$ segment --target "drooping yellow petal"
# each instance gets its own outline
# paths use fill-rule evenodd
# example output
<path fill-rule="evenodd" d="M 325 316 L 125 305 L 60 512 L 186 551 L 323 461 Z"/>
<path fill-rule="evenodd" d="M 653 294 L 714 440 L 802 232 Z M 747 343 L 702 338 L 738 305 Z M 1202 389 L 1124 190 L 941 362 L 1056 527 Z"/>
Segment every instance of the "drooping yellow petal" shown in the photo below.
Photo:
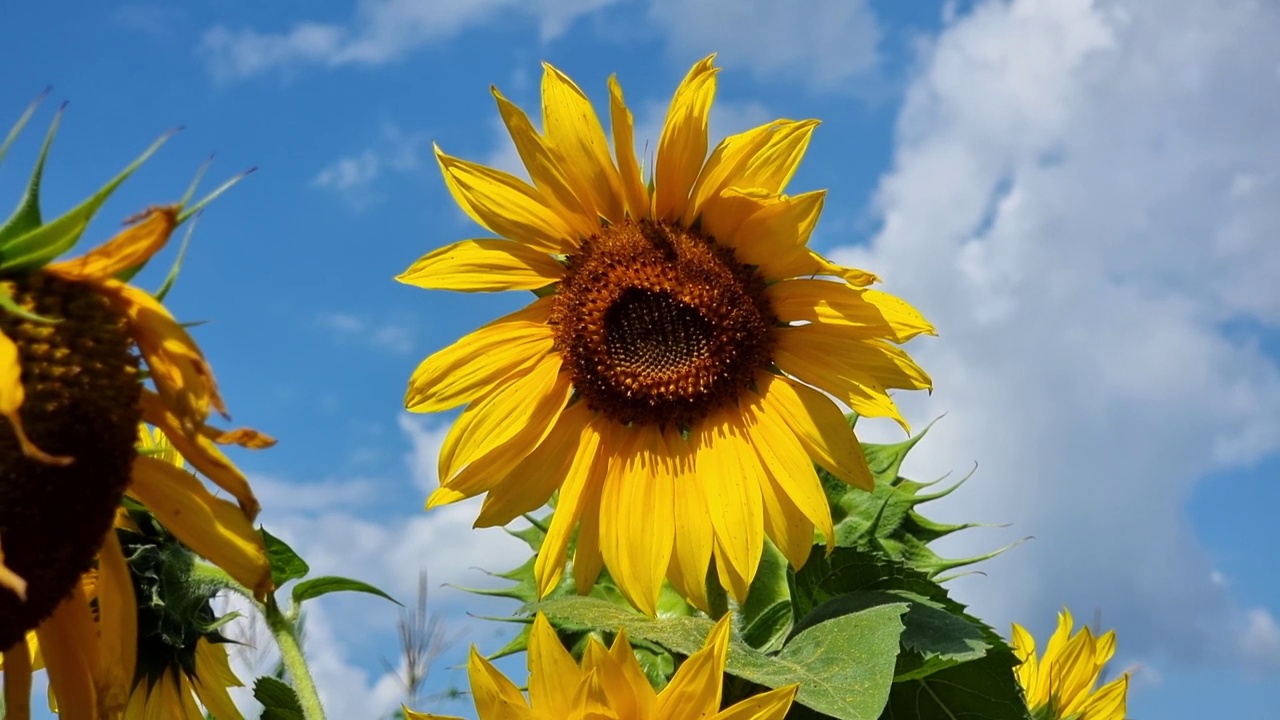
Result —
<path fill-rule="evenodd" d="M 180 419 L 160 396 L 144 389 L 141 400 L 142 419 L 160 429 L 184 459 L 218 486 L 236 498 L 243 514 L 250 520 L 256 519 L 260 505 L 248 483 L 247 479 L 210 439 L 201 433 L 189 437 L 184 431 Z"/>
<path fill-rule="evenodd" d="M 660 453 L 659 430 L 650 426 L 620 429 L 622 444 L 612 455 L 601 492 L 599 511 L 600 543 L 605 563 L 621 591 L 636 608 L 650 616 L 655 616 L 657 599 L 670 562 L 674 532 L 673 504 L 674 476 L 669 460 Z"/>
<path fill-rule="evenodd" d="M 886 338 L 897 343 L 903 343 L 920 334 L 936 334 L 934 327 L 914 308 L 900 298 L 878 291 L 853 287 L 844 283 L 818 279 L 791 279 L 771 284 L 765 292 L 781 322 L 820 322 L 842 326 L 849 335 Z"/>
<path fill-rule="evenodd" d="M 210 367 L 196 343 L 161 303 L 145 290 L 111 279 L 101 281 L 98 285 L 111 307 L 124 316 L 129 324 L 131 337 L 136 341 L 158 391 L 179 419 L 186 434 L 192 434 L 205 421 L 211 408 L 225 415 L 226 409 L 219 393 Z"/>
<path fill-rule="evenodd" d="M 569 718 L 574 694 L 583 677 L 582 670 L 561 643 L 555 631 L 540 611 L 534 618 L 529 639 L 527 656 L 529 675 L 528 681 L 530 705 L 541 715 L 551 718 Z"/>
<path fill-rule="evenodd" d="M 729 566 L 738 582 L 727 588 L 739 602 L 744 601 L 747 589 L 757 570 L 763 550 L 764 524 L 761 492 L 762 470 L 753 450 L 743 436 L 744 432 L 735 407 L 710 415 L 697 430 L 696 471 L 706 493 L 715 540 Z"/>
<path fill-rule="evenodd" d="M 555 424 L 540 444 L 522 460 L 496 485 L 487 492 L 474 527 L 488 527 L 503 526 L 525 513 L 530 512 L 545 505 L 564 479 L 577 452 L 581 430 L 594 415 L 582 401 L 571 405 L 560 414 Z"/>
<path fill-rule="evenodd" d="M 111 711 L 121 711 L 125 708 L 133 685 L 137 656 L 137 606 L 132 577 L 126 564 L 116 533 L 114 529 L 107 531 L 98 559 L 97 599 L 99 616 L 100 664 L 103 674 L 103 707 Z"/>
<path fill-rule="evenodd" d="M 757 377 L 757 386 L 763 399 L 765 412 L 775 414 L 786 423 L 814 462 L 849 485 L 869 491 L 874 488 L 874 481 L 854 432 L 836 405 L 827 397 L 807 386 L 769 373 L 759 373 Z"/>
<path fill-rule="evenodd" d="M 437 145 L 435 152 L 447 185 L 456 202 L 477 223 L 502 237 L 522 243 L 536 250 L 550 254 L 570 254 L 576 245 L 576 234 L 567 221 L 552 209 L 540 191 L 509 174 L 444 154 Z"/>
<path fill-rule="evenodd" d="M 223 445 L 235 445 L 253 450 L 269 448 L 275 445 L 277 441 L 274 437 L 251 428 L 243 427 L 225 430 L 206 424 L 200 428 L 200 434 L 216 443 Z"/>
<path fill-rule="evenodd" d="M 422 257 L 396 278 L 400 282 L 422 288 L 468 292 L 487 292 L 513 290 L 532 290 L 546 286 L 556 281 L 565 268 L 545 253 L 510 240 L 494 239 L 476 239 L 457 242 L 439 249 Z"/>
<path fill-rule="evenodd" d="M 97 633 L 87 600 L 79 586 L 75 586 L 69 595 L 57 606 L 52 615 L 36 629 L 49 677 L 50 686 L 57 689 L 57 698 L 60 715 L 78 720 L 95 720 L 99 717 L 96 684 L 99 677 L 99 654 Z"/>
<path fill-rule="evenodd" d="M 611 121 L 615 153 L 619 175 L 627 210 L 633 220 L 649 216 L 651 202 L 648 191 L 645 186 L 635 152 L 633 122 L 632 114 L 625 104 L 621 87 L 615 75 L 611 75 L 608 82 L 610 98 Z"/>
<path fill-rule="evenodd" d="M 236 505 L 213 496 L 195 476 L 168 463 L 140 455 L 135 460 L 132 481 L 127 492 L 146 505 L 175 537 L 194 551 L 225 570 L 230 576 L 262 597 L 272 589 L 270 565 L 259 534 Z"/>
<path fill-rule="evenodd" d="M 752 417 L 745 425 L 752 445 L 755 449 L 770 480 L 761 487 L 768 492 L 771 485 L 779 497 L 778 504 L 782 511 L 782 517 L 789 521 L 789 531 L 797 536 L 787 536 L 794 543 L 788 556 L 797 570 L 807 556 L 813 541 L 812 534 L 814 526 L 825 536 L 828 552 L 834 548 L 835 540 L 829 504 L 812 460 L 794 433 L 782 418 L 765 410 L 761 402 L 748 407 Z M 796 517 L 796 513 L 806 520 L 802 524 Z"/>
<path fill-rule="evenodd" d="M 413 372 L 406 395 L 405 407 L 412 412 L 437 412 L 471 402 L 492 391 L 494 387 L 537 362 L 553 350 L 553 337 L 546 321 L 549 315 L 550 298 L 543 298 L 518 311 L 493 321 L 428 357 Z"/>
<path fill-rule="evenodd" d="M 568 171 L 522 111 L 500 94 L 496 88 L 491 87 L 491 91 L 498 105 L 499 111 L 520 157 L 536 187 L 542 192 L 544 198 L 571 228 L 578 237 L 587 237 L 599 230 L 599 220 L 586 189 L 580 186 L 581 179 Z"/>
<path fill-rule="evenodd" d="M 604 567 L 605 562 L 601 546 L 600 513 L 589 510 L 600 507 L 603 482 L 589 483 L 581 502 L 582 507 L 586 509 L 580 516 L 572 561 L 575 589 L 578 594 L 585 595 L 590 593 Z"/>
<path fill-rule="evenodd" d="M 478 715 L 486 720 L 534 720 L 535 718 L 517 687 L 473 648 L 469 657 L 468 666 L 470 685 Z"/>
<path fill-rule="evenodd" d="M 752 696 L 713 716 L 710 720 L 784 720 L 798 691 L 799 686 L 794 684 Z"/>
<path fill-rule="evenodd" d="M 727 657 L 732 614 L 726 614 L 715 625 L 704 643 L 704 647 L 693 654 L 681 665 L 669 683 L 658 696 L 657 717 L 667 720 L 696 720 L 716 713 L 720 709 L 722 692 L 722 674 Z"/>
<path fill-rule="evenodd" d="M 193 687 L 201 702 L 217 720 L 243 720 L 243 716 L 237 708 L 228 691 L 228 687 L 240 687 L 244 684 L 238 679 L 230 668 L 227 651 L 223 645 L 213 643 L 202 637 L 196 643 L 196 674 L 190 679 Z"/>
<path fill-rule="evenodd" d="M 608 139 L 589 99 L 573 81 L 550 64 L 545 63 L 542 83 L 543 127 L 547 142 L 570 177 L 578 180 L 577 185 L 586 191 L 597 214 L 611 223 L 621 222 L 623 218 L 623 192 L 620 179 L 611 157 Z"/>
<path fill-rule="evenodd" d="M 72 457 L 51 455 L 39 449 L 26 435 L 20 416 L 20 409 L 25 399 L 25 391 L 21 379 L 21 368 L 18 347 L 8 336 L 0 331 L 0 415 L 4 416 L 9 423 L 24 455 L 47 464 L 58 465 L 66 465 L 73 461 Z M 0 582 L 22 595 L 25 591 L 25 585 L 18 582 L 17 576 L 6 570 L 0 557 Z"/>
<path fill-rule="evenodd" d="M 513 378 L 495 392 L 474 402 L 464 410 L 443 441 L 440 454 L 438 472 L 442 487 L 450 487 L 454 477 L 463 468 L 495 449 L 504 445 L 531 426 L 540 430 L 555 419 L 551 412 L 558 414 L 567 402 L 571 386 L 567 376 L 561 377 L 561 359 L 557 354 L 544 357 L 525 374 Z"/>
<path fill-rule="evenodd" d="M 180 205 L 151 207 L 142 214 L 128 221 L 131 225 L 108 241 L 79 257 L 54 262 L 45 267 L 45 271 L 73 280 L 101 281 L 138 266 L 164 247 L 176 226 Z"/>
<path fill-rule="evenodd" d="M 673 552 L 668 576 L 673 585 L 692 605 L 710 614 L 705 581 L 713 550 L 713 533 L 706 494 L 701 486 L 703 481 L 697 477 L 695 467 L 695 447 L 679 435 L 664 438 L 668 454 L 672 459 L 675 474 L 673 506 L 675 514 L 675 532 Z"/>
<path fill-rule="evenodd" d="M 569 539 L 583 512 L 599 512 L 599 507 L 588 507 L 584 500 L 592 496 L 591 485 L 602 481 L 605 470 L 606 454 L 598 452 L 602 446 L 611 451 L 613 447 L 609 424 L 592 422 L 583 425 L 579 431 L 577 447 L 569 472 L 564 478 L 552 520 L 535 561 L 535 575 L 539 599 L 556 587 L 563 572 Z"/>
<path fill-rule="evenodd" d="M 653 204 L 653 216 L 659 220 L 677 220 L 683 215 L 689 199 L 689 195 L 706 158 L 708 146 L 708 123 L 710 108 L 715 94 L 717 69 L 712 64 L 715 56 L 711 55 L 693 66 L 673 96 L 658 145 L 656 159 Z"/>
<path fill-rule="evenodd" d="M 4 703 L 6 720 L 30 720 L 30 700 L 32 677 L 32 666 L 27 643 L 22 642 L 3 651 Z"/>

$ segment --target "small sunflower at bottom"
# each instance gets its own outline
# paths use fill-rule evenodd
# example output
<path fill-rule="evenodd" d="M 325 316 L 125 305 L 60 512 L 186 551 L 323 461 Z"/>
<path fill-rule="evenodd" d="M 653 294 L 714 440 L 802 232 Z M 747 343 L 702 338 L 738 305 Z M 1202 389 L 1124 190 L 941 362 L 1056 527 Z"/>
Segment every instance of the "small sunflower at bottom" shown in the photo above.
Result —
<path fill-rule="evenodd" d="M 43 219 L 38 194 L 46 158 L 59 121 L 55 118 L 19 207 L 0 227 L 0 489 L 0 649 L 4 650 L 4 679 L 10 716 L 29 685 L 32 657 L 23 636 L 33 630 L 64 718 L 99 718 L 118 711 L 131 688 L 133 668 L 119 662 L 121 646 L 134 642 L 127 619 L 133 585 L 112 526 L 125 491 L 153 512 L 174 536 L 262 596 L 272 589 L 269 564 L 252 522 L 260 508 L 246 478 L 217 446 L 222 443 L 264 448 L 275 441 L 250 429 L 223 431 L 206 423 L 211 411 L 227 412 L 202 350 L 157 296 L 128 282 L 168 241 L 175 229 L 231 183 L 196 203 L 188 205 L 194 186 L 178 204 L 152 207 L 126 222 L 125 230 L 80 257 L 59 259 L 75 246 L 100 206 L 168 137 L 163 138 L 75 208 L 49 221 Z M 198 479 L 170 464 L 136 452 L 137 425 L 144 420 L 163 430 L 187 461 L 237 502 L 216 499 Z M 96 569 L 98 599 L 106 616 L 96 627 L 80 578 Z M 30 110 L 9 135 L 10 141 L 30 116 Z"/>
<path fill-rule="evenodd" d="M 1072 636 L 1073 618 L 1065 608 L 1058 616 L 1057 629 L 1050 639 L 1042 656 L 1037 657 L 1035 640 L 1024 627 L 1013 624 L 1013 644 L 1015 653 L 1021 662 L 1016 671 L 1028 707 L 1036 720 L 1124 720 L 1129 676 L 1128 672 L 1098 688 L 1106 663 L 1113 657 L 1115 650 L 1115 633 L 1111 630 L 1096 639 L 1087 626 Z"/>
<path fill-rule="evenodd" d="M 704 718 L 708 720 L 783 720 L 799 687 L 792 685 L 764 692 L 722 710 L 722 679 L 728 652 L 731 615 L 721 619 L 707 636 L 704 647 L 687 658 L 661 693 L 654 690 L 638 663 L 624 631 L 620 631 L 609 649 L 592 637 L 579 665 L 562 645 L 550 623 L 540 612 L 534 620 L 528 651 L 528 701 L 516 686 L 473 648 L 468 663 L 470 683 L 479 720 L 675 720 L 679 718 Z M 406 720 L 454 720 L 458 719 L 406 710 Z"/>

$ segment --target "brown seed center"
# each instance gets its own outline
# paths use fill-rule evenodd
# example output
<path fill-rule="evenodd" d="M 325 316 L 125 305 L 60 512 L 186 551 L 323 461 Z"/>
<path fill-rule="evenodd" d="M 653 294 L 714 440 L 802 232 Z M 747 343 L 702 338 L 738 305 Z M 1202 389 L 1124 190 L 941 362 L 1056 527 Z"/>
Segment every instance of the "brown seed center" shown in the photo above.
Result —
<path fill-rule="evenodd" d="M 591 407 L 623 424 L 688 425 L 734 400 L 751 384 L 757 370 L 769 366 L 775 315 L 763 293 L 764 283 L 754 269 L 735 261 L 732 250 L 699 233 L 665 223 L 645 221 L 610 226 L 584 242 L 579 252 L 571 256 L 554 300 L 551 319 L 558 348 L 573 379 L 576 390 Z"/>

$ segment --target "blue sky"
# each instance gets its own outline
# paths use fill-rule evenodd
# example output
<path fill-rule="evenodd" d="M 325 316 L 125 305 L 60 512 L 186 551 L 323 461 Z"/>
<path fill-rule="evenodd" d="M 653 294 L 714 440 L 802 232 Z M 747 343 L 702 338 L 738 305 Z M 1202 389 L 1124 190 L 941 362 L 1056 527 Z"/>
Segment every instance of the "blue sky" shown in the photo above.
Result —
<path fill-rule="evenodd" d="M 600 102 L 608 74 L 617 72 L 638 121 L 638 143 L 654 144 L 665 102 L 691 62 L 715 50 L 723 67 L 712 131 L 718 137 L 779 116 L 823 119 L 793 189 L 831 189 L 815 245 L 886 278 L 886 288 L 916 303 L 942 332 L 909 347 L 936 379 L 937 392 L 902 403 L 914 424 L 946 414 L 906 467 L 921 480 L 979 465 L 975 478 L 933 511 L 944 518 L 1011 524 L 955 539 L 948 552 L 982 551 L 1024 536 L 1036 536 L 954 588 L 997 628 L 1016 620 L 1045 635 L 1062 603 L 1119 628 L 1121 665 L 1141 665 L 1129 702 L 1131 717 L 1269 719 L 1280 700 L 1280 574 L 1272 517 L 1280 497 L 1280 289 L 1280 216 L 1279 9 L 1268 2 L 1155 0 L 914 3 L 814 0 L 802 16 L 782 0 L 483 0 L 454 4 L 412 0 L 339 0 L 283 4 L 198 0 L 179 4 L 25 3 L 8 9 L 0 33 L 0 104 L 12 118 L 48 83 L 54 94 L 0 173 L 0 195 L 15 198 L 53 107 L 71 101 L 45 180 L 46 211 L 68 208 L 169 127 L 187 128 L 116 195 L 87 237 L 101 239 L 127 214 L 179 196 L 199 164 L 216 150 L 210 180 L 260 168 L 202 217 L 171 305 L 182 320 L 211 320 L 198 330 L 236 420 L 277 435 L 278 448 L 239 457 L 262 496 L 266 526 L 295 543 L 318 571 L 355 575 L 410 597 L 420 566 L 437 582 L 483 583 L 471 566 L 501 569 L 520 562 L 520 546 L 496 531 L 469 532 L 474 505 L 421 512 L 446 417 L 409 417 L 399 409 L 407 376 L 421 357 L 527 298 L 429 293 L 394 283 L 392 277 L 431 248 L 481 234 L 450 202 L 429 153 L 433 140 L 453 154 L 516 170 L 487 88 L 492 83 L 535 116 L 541 60 L 554 62 Z M 399 699 L 378 658 L 395 658 L 393 608 L 366 598 L 320 600 L 308 630 L 333 717 L 368 717 Z M 466 616 L 509 610 L 442 587 L 432 598 L 482 650 L 498 648 L 507 629 Z M 866 424 L 868 439 L 896 438 L 891 424 Z M 442 666 L 436 686 L 464 682 Z M 466 714 L 458 702 L 434 709 Z"/>

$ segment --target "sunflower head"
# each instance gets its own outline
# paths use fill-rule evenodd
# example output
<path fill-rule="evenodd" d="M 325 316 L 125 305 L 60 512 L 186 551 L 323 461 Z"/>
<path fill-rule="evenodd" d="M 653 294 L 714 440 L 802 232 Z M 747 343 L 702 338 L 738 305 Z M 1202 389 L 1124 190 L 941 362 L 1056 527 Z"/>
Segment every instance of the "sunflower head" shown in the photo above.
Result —
<path fill-rule="evenodd" d="M 722 683 L 728 653 L 731 616 L 726 616 L 710 631 L 702 648 L 688 657 L 661 692 L 654 691 L 637 660 L 624 630 L 618 633 L 612 646 L 607 648 L 592 637 L 578 663 L 563 646 L 550 622 L 540 612 L 534 619 L 528 648 L 529 698 L 473 648 L 468 663 L 470 682 L 479 719 L 524 718 L 531 720 L 673 720 L 677 718 L 706 718 L 710 720 L 783 720 L 798 690 L 795 685 L 770 690 L 722 710 Z M 406 720 L 458 720 L 406 710 Z"/>
<path fill-rule="evenodd" d="M 744 600 L 769 538 L 797 568 L 808 558 L 817 533 L 833 547 L 832 517 L 814 464 L 848 485 L 868 490 L 874 485 L 860 446 L 835 399 L 864 416 L 902 419 L 889 390 L 931 388 L 931 379 L 898 345 L 933 328 L 909 304 L 868 287 L 876 276 L 829 262 L 808 247 L 825 199 L 824 191 L 785 194 L 818 122 L 777 120 L 709 145 L 707 124 L 719 72 L 709 57 L 693 66 L 673 95 L 648 179 L 637 161 L 632 117 L 616 79 L 609 80 L 610 139 L 585 93 L 559 70 L 544 65 L 541 132 L 522 111 L 494 90 L 500 114 L 528 173 L 529 181 L 436 151 L 446 185 L 461 209 L 497 237 L 461 241 L 423 256 L 397 279 L 422 288 L 471 291 L 534 290 L 539 297 L 526 308 L 490 323 L 423 361 L 410 380 L 406 407 L 427 413 L 466 405 L 443 444 L 438 468 L 442 486 L 428 499 L 428 508 L 485 493 L 477 526 L 501 525 L 548 502 L 558 492 L 557 507 L 535 567 L 538 590 L 544 597 L 559 581 L 575 536 L 572 561 L 577 591 L 587 593 L 604 568 L 635 607 L 651 615 L 665 579 L 700 609 L 708 610 L 707 572 L 739 601 Z"/>
<path fill-rule="evenodd" d="M 1096 687 L 1103 677 L 1105 664 L 1114 656 L 1116 635 L 1111 630 L 1096 639 L 1087 625 L 1072 636 L 1073 618 L 1065 608 L 1058 616 L 1058 624 L 1042 655 L 1038 656 L 1035 640 L 1027 630 L 1017 624 L 1013 624 L 1013 647 L 1021 663 L 1016 670 L 1018 680 L 1023 689 L 1028 708 L 1037 720 L 1125 720 L 1129 674 L 1124 674 L 1100 687 Z"/>
<path fill-rule="evenodd" d="M 134 476 L 136 427 L 142 418 L 175 429 L 188 445 L 213 445 L 207 438 L 219 436 L 204 424 L 210 409 L 223 410 L 210 370 L 198 348 L 156 297 L 127 283 L 166 242 L 178 226 L 229 185 L 198 202 L 188 205 L 195 184 L 177 204 L 153 207 L 126 221 L 125 229 L 100 246 L 76 258 L 60 258 L 78 242 L 94 215 L 115 189 L 157 149 L 165 137 L 73 209 L 49 221 L 43 218 L 39 194 L 45 163 L 62 112 L 54 120 L 18 208 L 0 227 L 0 556 L 0 647 L 10 646 L 49 615 L 91 565 L 107 533 L 122 496 Z M 256 514 L 257 504 L 233 465 L 218 468 L 247 515 Z M 29 110 L 9 136 L 11 141 L 31 114 Z M 155 391 L 143 386 L 148 377 Z"/>

